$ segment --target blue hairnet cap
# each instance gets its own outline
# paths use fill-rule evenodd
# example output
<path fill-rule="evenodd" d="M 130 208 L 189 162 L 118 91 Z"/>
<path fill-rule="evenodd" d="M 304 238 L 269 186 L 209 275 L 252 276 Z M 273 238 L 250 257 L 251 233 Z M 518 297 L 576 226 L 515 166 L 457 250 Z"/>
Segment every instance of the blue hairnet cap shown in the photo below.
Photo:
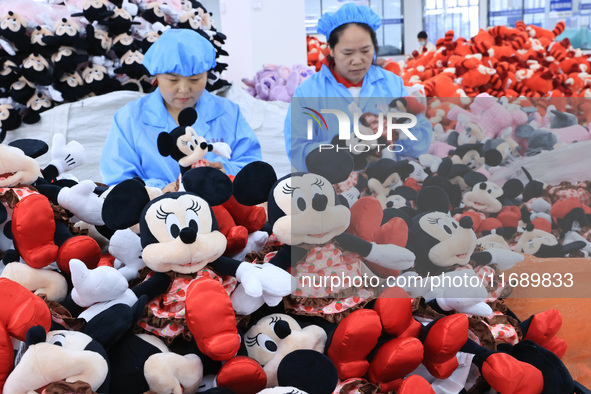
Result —
<path fill-rule="evenodd" d="M 381 18 L 372 10 L 368 6 L 357 5 L 353 3 L 346 3 L 335 12 L 330 12 L 323 15 L 318 21 L 317 32 L 323 34 L 328 39 L 332 31 L 341 25 L 354 22 L 368 24 L 375 32 L 381 25 Z"/>
<path fill-rule="evenodd" d="M 194 75 L 210 70 L 216 66 L 216 51 L 212 44 L 205 38 L 195 31 L 188 29 L 169 29 L 153 43 L 145 54 L 143 60 L 143 64 L 151 75 L 173 73 L 188 77 Z"/>

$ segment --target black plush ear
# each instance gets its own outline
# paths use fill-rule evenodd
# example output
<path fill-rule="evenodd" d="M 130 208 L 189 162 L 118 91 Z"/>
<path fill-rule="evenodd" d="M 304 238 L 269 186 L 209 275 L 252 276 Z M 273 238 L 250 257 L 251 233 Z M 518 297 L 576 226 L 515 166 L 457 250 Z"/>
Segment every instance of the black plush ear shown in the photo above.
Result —
<path fill-rule="evenodd" d="M 414 189 L 410 187 L 406 186 L 398 186 L 391 194 L 399 195 L 403 197 L 408 201 L 411 201 L 416 200 L 417 196 L 417 191 Z"/>
<path fill-rule="evenodd" d="M 255 161 L 244 166 L 235 177 L 233 183 L 233 194 L 237 202 L 244 205 L 253 206 L 267 201 L 271 190 L 277 179 L 276 174 L 272 166 L 267 163 L 260 161 Z"/>
<path fill-rule="evenodd" d="M 492 150 L 487 150 L 484 155 L 485 159 L 485 164 L 489 166 L 497 166 L 501 164 L 502 160 L 502 155 L 499 151 L 495 149 L 490 149 Z"/>
<path fill-rule="evenodd" d="M 36 158 L 48 152 L 49 148 L 47 144 L 43 141 L 36 139 L 20 139 L 12 142 L 7 145 L 21 149 L 28 157 Z"/>
<path fill-rule="evenodd" d="M 544 189 L 544 185 L 542 182 L 534 180 L 528 171 L 523 167 L 521 167 L 529 181 L 525 186 L 523 190 L 523 201 L 526 202 L 533 198 L 540 197 L 542 196 Z"/>
<path fill-rule="evenodd" d="M 291 352 L 283 358 L 278 367 L 277 372 L 277 378 L 279 386 L 289 386 L 297 388 L 305 392 L 310 393 L 329 394 L 333 392 L 338 382 L 338 373 L 336 368 L 332 361 L 325 355 L 317 351 L 300 349 Z"/>
<path fill-rule="evenodd" d="M 7 220 L 8 216 L 7 210 L 5 206 L 2 204 L 0 204 L 0 223 L 4 223 Z"/>
<path fill-rule="evenodd" d="M 189 126 L 193 125 L 196 121 L 198 117 L 197 111 L 193 108 L 189 107 L 184 109 L 180 112 L 178 116 L 178 120 L 179 126 Z"/>
<path fill-rule="evenodd" d="M 228 176 L 218 169 L 211 167 L 199 167 L 190 170 L 185 173 L 181 179 L 186 191 L 196 194 L 208 202 L 212 206 L 220 205 L 227 201 L 232 195 L 232 182 Z"/>
<path fill-rule="evenodd" d="M 444 157 L 437 170 L 437 174 L 443 176 L 448 176 L 448 175 L 451 171 L 452 165 L 453 167 L 453 162 L 450 157 Z"/>
<path fill-rule="evenodd" d="M 169 132 L 161 132 L 158 136 L 157 140 L 157 144 L 159 152 L 162 156 L 170 156 L 174 148 L 174 142 Z"/>
<path fill-rule="evenodd" d="M 486 175 L 476 171 L 471 171 L 467 173 L 466 173 L 463 178 L 467 185 L 468 185 L 472 187 L 478 183 L 482 182 L 486 182 L 488 180 L 486 176 Z"/>
<path fill-rule="evenodd" d="M 309 153 L 306 158 L 306 165 L 309 172 L 324 176 L 331 184 L 336 184 L 345 181 L 350 175 L 353 168 L 353 158 L 347 151 L 327 150 L 321 151 L 317 148 Z"/>
<path fill-rule="evenodd" d="M 456 131 L 451 131 L 453 132 L 449 132 L 447 139 L 447 143 L 455 147 L 458 147 L 458 141 L 459 133 Z"/>
<path fill-rule="evenodd" d="M 40 325 L 37 325 L 30 328 L 29 329 L 26 334 L 26 344 L 29 346 L 39 343 L 45 342 L 46 340 L 46 334 L 47 334 L 44 328 Z"/>
<path fill-rule="evenodd" d="M 514 198 L 521 194 L 523 190 L 523 184 L 520 180 L 513 178 L 507 181 L 503 186 L 504 197 L 509 198 Z"/>
<path fill-rule="evenodd" d="M 450 209 L 450 200 L 448 194 L 441 188 L 437 186 L 428 186 L 423 188 L 418 192 L 417 199 L 417 207 L 421 212 L 434 211 L 438 211 L 448 213 Z"/>
<path fill-rule="evenodd" d="M 122 182 L 115 186 L 107 195 L 103 204 L 101 216 L 106 226 L 112 229 L 125 229 L 139 223 L 142 211 L 149 202 L 150 198 L 144 184 L 136 179 L 130 179 Z"/>

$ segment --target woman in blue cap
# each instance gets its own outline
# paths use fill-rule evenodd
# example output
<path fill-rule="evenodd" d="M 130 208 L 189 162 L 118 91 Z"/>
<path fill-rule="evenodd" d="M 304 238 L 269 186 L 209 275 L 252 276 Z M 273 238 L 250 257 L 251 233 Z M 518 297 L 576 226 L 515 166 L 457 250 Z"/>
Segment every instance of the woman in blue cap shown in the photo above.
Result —
<path fill-rule="evenodd" d="M 198 114 L 198 119 L 192 127 L 210 143 L 225 142 L 232 150 L 230 160 L 208 153 L 205 157 L 212 166 L 222 169 L 229 175 L 234 175 L 246 164 L 261 159 L 260 144 L 255 134 L 240 112 L 238 105 L 224 98 L 213 95 L 205 90 L 209 70 L 215 67 L 215 49 L 209 41 L 193 30 L 185 29 L 169 29 L 155 42 L 145 54 L 143 64 L 150 73 L 156 76 L 158 87 L 155 91 L 126 105 L 115 114 L 111 128 L 103 149 L 100 166 L 103 181 L 110 186 L 137 175 L 145 181 L 146 185 L 161 188 L 178 179 L 180 172 L 179 163 L 169 156 L 164 158 L 158 151 L 157 138 L 160 132 L 169 132 L 178 126 L 178 114 L 183 108 L 194 107 Z"/>
<path fill-rule="evenodd" d="M 381 26 L 381 18 L 367 6 L 359 6 L 353 3 L 347 3 L 335 12 L 327 13 L 319 19 L 317 31 L 327 37 L 330 53 L 320 71 L 303 82 L 295 91 L 284 125 L 286 148 L 293 166 L 299 171 L 307 171 L 306 156 L 322 144 L 330 144 L 338 134 L 337 119 L 334 115 L 324 115 L 322 120 L 313 123 L 314 131 L 312 136 L 308 136 L 307 121 L 313 117 L 321 119 L 310 110 L 331 109 L 351 110 L 349 105 L 352 101 L 364 112 L 379 113 L 376 98 L 398 98 L 408 95 L 400 77 L 374 64 L 377 51 L 377 40 L 375 31 Z M 405 139 L 403 135 L 396 143 L 404 148 L 398 156 L 415 157 L 427 151 L 431 141 L 432 125 L 424 116 L 420 115 L 416 126 L 409 129 L 417 140 Z"/>

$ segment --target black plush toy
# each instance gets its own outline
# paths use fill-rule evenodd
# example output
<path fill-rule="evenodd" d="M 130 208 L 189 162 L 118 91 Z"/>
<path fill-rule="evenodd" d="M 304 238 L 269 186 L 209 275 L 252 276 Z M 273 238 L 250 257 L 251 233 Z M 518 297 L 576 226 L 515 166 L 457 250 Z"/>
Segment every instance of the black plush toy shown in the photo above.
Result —
<path fill-rule="evenodd" d="M 53 53 L 57 50 L 58 45 L 58 41 L 53 33 L 47 27 L 37 26 L 31 34 L 31 49 L 35 52 L 46 58 L 50 58 Z"/>
<path fill-rule="evenodd" d="M 83 4 L 83 8 L 82 12 L 73 14 L 70 16 L 76 17 L 83 16 L 91 23 L 95 21 L 103 20 L 113 15 L 114 12 L 108 9 L 108 4 L 107 0 L 85 0 Z"/>

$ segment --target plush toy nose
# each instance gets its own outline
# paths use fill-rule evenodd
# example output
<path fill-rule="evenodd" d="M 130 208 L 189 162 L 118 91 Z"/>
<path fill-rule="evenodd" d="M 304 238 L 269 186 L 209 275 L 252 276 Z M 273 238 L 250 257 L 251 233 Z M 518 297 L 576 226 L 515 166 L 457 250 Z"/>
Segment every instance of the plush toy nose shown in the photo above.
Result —
<path fill-rule="evenodd" d="M 287 336 L 291 334 L 291 330 L 288 323 L 284 320 L 280 320 L 275 323 L 274 327 L 274 331 L 277 336 L 281 339 L 283 339 L 287 337 Z"/>
<path fill-rule="evenodd" d="M 182 242 L 186 244 L 190 244 L 194 242 L 197 236 L 197 234 L 196 230 L 188 227 L 186 227 L 181 230 L 179 235 Z"/>
<path fill-rule="evenodd" d="M 313 209 L 320 212 L 325 210 L 328 203 L 328 197 L 322 194 L 317 194 L 313 197 L 312 201 L 312 205 Z"/>
<path fill-rule="evenodd" d="M 461 218 L 459 222 L 460 226 L 465 229 L 470 229 L 473 227 L 473 223 L 472 218 L 468 216 L 465 216 Z"/>

